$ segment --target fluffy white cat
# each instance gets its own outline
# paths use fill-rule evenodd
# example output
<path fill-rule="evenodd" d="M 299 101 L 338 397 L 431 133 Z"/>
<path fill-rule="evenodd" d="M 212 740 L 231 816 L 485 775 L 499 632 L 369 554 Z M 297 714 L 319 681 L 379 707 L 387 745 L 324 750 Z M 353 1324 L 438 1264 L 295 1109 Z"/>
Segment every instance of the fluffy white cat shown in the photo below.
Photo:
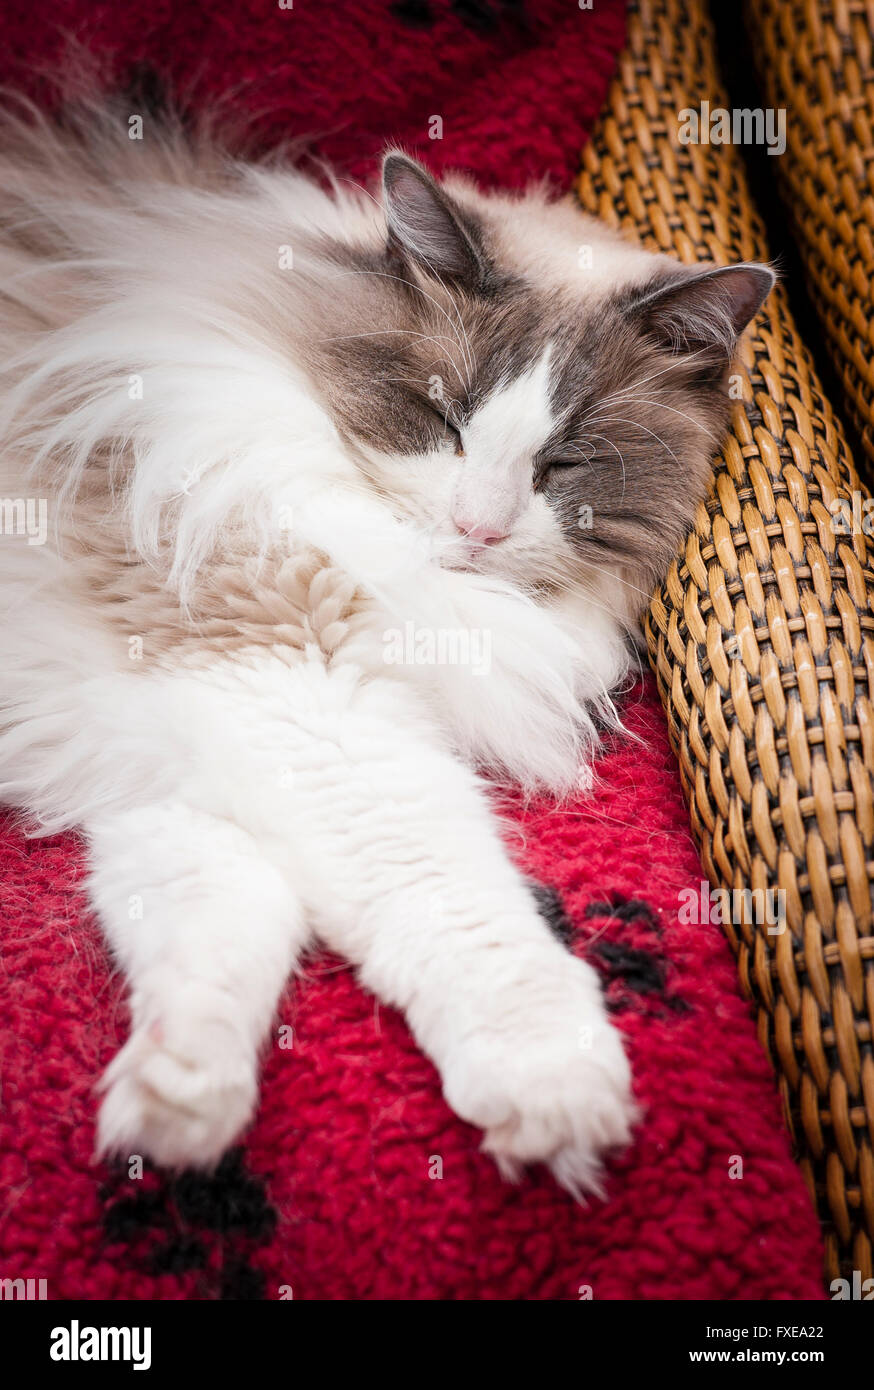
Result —
<path fill-rule="evenodd" d="M 147 120 L 143 141 L 130 142 L 124 115 L 109 109 L 53 124 L 31 112 L 0 130 L 0 323 L 7 354 L 0 378 L 0 792 L 38 834 L 81 826 L 90 845 L 90 897 L 131 988 L 132 1034 L 103 1079 L 98 1146 L 172 1165 L 212 1165 L 254 1115 L 259 1053 L 269 1037 L 277 1001 L 305 948 L 319 940 L 354 963 L 366 988 L 404 1013 L 457 1114 L 477 1126 L 505 1175 L 542 1161 L 573 1194 L 597 1189 L 604 1152 L 628 1140 L 635 1113 L 628 1064 L 591 967 L 568 953 L 543 922 L 531 887 L 507 854 L 482 773 L 560 795 L 574 787 L 630 666 L 637 616 L 704 496 L 726 415 L 725 377 L 736 340 L 774 282 L 765 266 L 685 267 L 637 248 L 543 192 L 484 196 L 461 176 L 439 184 L 400 151 L 385 157 L 381 199 L 282 166 L 233 158 L 211 142 Z"/>

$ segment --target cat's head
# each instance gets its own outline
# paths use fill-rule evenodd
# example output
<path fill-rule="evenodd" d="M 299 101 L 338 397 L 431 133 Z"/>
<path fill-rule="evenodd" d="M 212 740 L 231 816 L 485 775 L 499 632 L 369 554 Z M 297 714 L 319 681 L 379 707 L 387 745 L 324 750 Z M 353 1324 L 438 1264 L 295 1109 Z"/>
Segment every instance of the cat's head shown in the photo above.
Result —
<path fill-rule="evenodd" d="M 383 162 L 385 240 L 379 251 L 347 249 L 339 255 L 358 282 L 344 303 L 347 331 L 332 338 L 327 378 L 333 415 L 371 482 L 399 513 L 425 526 L 443 549 L 444 563 L 501 575 L 529 585 L 563 583 L 592 567 L 636 574 L 644 586 L 665 570 L 704 495 L 728 416 L 727 376 L 737 340 L 774 284 L 774 271 L 760 264 L 686 266 L 635 247 L 573 207 L 532 192 L 523 198 L 482 194 L 460 178 L 438 183 L 416 161 L 393 151 Z"/>

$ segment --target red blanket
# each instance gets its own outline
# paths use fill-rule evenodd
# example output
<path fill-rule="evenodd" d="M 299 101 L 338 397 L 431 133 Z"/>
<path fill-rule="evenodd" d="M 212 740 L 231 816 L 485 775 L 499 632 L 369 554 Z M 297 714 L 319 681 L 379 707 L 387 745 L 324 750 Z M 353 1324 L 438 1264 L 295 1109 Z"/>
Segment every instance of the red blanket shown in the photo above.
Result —
<path fill-rule="evenodd" d="M 554 926 L 603 973 L 610 1004 L 627 1037 L 645 1120 L 633 1149 L 610 1167 L 609 1200 L 582 1210 L 541 1171 L 511 1188 L 478 1151 L 478 1134 L 453 1116 L 441 1098 L 438 1078 L 397 1015 L 376 1005 L 341 961 L 316 956 L 283 1002 L 279 1022 L 293 1024 L 294 1048 L 273 1050 L 266 1064 L 261 1110 L 250 1134 L 213 1176 L 145 1174 L 93 1165 L 95 1081 L 125 1036 L 124 990 L 80 897 L 83 854 L 74 836 L 27 844 L 9 822 L 0 838 L 0 1276 L 45 1279 L 48 1298 L 561 1299 L 788 1299 L 823 1297 L 818 1226 L 781 1122 L 776 1089 L 719 924 L 681 922 L 681 892 L 702 882 L 660 707 L 648 679 L 625 702 L 626 726 L 641 741 L 615 741 L 600 760 L 598 792 L 567 809 L 509 807 L 508 839 L 521 864 L 555 892 Z M 49 100 L 36 67 L 48 68 L 63 50 L 63 29 L 105 60 L 105 81 L 155 87 L 154 74 L 198 105 L 225 93 L 231 109 L 249 113 L 263 143 L 299 136 L 357 180 L 371 176 L 380 147 L 392 139 L 418 152 L 434 169 L 463 164 L 484 182 L 517 186 L 544 174 L 567 186 L 605 92 L 623 37 L 623 5 L 605 0 L 586 12 L 569 0 L 454 0 L 294 1 L 244 0 L 230 7 L 187 0 L 41 0 L 6 18 L 1 78 Z"/>

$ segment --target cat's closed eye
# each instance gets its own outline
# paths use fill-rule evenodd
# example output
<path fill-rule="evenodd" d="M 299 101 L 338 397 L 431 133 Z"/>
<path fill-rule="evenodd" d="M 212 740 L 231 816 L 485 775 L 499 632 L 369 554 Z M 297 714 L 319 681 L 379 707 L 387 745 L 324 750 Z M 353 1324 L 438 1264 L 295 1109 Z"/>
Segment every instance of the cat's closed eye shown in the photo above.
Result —
<path fill-rule="evenodd" d="M 449 412 L 442 409 L 437 406 L 431 406 L 432 413 L 438 419 L 443 436 L 444 442 L 449 442 L 453 444 L 455 454 L 460 457 L 464 456 L 464 450 L 459 429 L 449 417 Z"/>
<path fill-rule="evenodd" d="M 566 446 L 562 452 L 545 460 L 543 467 L 544 474 L 554 469 L 562 469 L 577 468 L 583 465 L 591 465 L 597 451 L 594 445 L 587 444 L 579 446 Z"/>

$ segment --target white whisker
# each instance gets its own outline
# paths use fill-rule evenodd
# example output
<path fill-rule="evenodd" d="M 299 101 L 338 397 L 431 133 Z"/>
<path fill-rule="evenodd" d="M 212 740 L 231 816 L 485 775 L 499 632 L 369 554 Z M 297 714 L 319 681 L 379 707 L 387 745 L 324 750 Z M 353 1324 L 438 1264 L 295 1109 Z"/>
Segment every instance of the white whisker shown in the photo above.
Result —
<path fill-rule="evenodd" d="M 720 442 L 719 438 L 710 431 L 702 424 L 687 413 L 677 408 L 656 399 L 643 398 L 639 398 L 642 403 L 654 406 L 677 414 L 686 419 L 694 426 L 707 435 L 718 448 Z"/>
<path fill-rule="evenodd" d="M 608 417 L 596 421 L 596 423 L 624 423 L 639 429 L 655 438 L 667 451 L 680 468 L 680 462 L 675 453 L 666 442 L 654 431 L 636 421 L 621 417 Z"/>
<path fill-rule="evenodd" d="M 473 365 L 469 352 L 470 346 L 469 339 L 462 325 L 463 339 L 459 334 L 449 315 L 443 306 L 420 286 L 402 277 L 383 272 L 370 270 L 355 270 L 339 274 L 363 275 L 395 281 L 415 290 L 431 303 L 443 315 L 453 332 L 454 339 L 462 353 L 465 366 L 465 378 L 467 389 L 470 390 Z M 435 273 L 435 277 L 443 284 L 442 280 Z"/>
<path fill-rule="evenodd" d="M 602 436 L 598 434 L 591 434 L 593 439 L 602 439 L 612 447 L 619 457 L 622 466 L 623 478 L 622 500 L 624 500 L 627 482 L 626 467 L 623 455 L 616 444 L 606 436 Z"/>
<path fill-rule="evenodd" d="M 672 359 L 665 367 L 618 390 L 609 394 L 594 405 L 593 410 L 600 410 L 607 406 L 618 402 L 625 398 L 632 397 L 644 386 L 680 366 L 685 366 L 703 352 L 703 348 L 691 353 Z M 581 423 L 585 424 L 585 418 Z"/>

